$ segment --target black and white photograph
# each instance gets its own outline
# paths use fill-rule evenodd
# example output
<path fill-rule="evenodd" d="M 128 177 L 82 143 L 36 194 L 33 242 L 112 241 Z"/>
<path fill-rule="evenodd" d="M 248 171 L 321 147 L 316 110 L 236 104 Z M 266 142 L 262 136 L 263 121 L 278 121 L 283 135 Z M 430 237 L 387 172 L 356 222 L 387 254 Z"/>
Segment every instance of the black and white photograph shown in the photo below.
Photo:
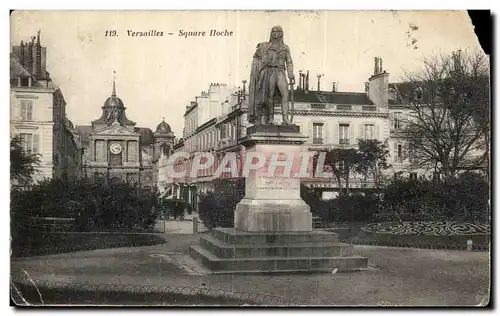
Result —
<path fill-rule="evenodd" d="M 166 307 L 485 307 L 491 304 L 491 181 L 491 53 L 483 48 L 468 10 L 211 10 L 207 11 L 117 10 L 99 11 L 13 10 L 9 13 L 10 107 L 9 117 L 10 141 L 10 302 L 19 311 L 28 307 L 134 306 Z"/>

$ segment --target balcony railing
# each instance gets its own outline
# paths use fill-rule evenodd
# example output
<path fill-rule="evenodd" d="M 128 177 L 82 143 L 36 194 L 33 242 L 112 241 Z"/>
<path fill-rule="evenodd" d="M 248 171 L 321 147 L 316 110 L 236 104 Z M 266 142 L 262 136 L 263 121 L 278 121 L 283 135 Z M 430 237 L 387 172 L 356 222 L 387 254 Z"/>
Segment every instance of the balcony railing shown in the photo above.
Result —
<path fill-rule="evenodd" d="M 324 143 L 324 139 L 322 138 L 313 138 L 313 144 L 322 144 Z"/>
<path fill-rule="evenodd" d="M 339 144 L 349 144 L 349 139 L 339 139 Z"/>
<path fill-rule="evenodd" d="M 345 111 L 349 111 L 352 110 L 352 106 L 350 105 L 337 105 L 337 110 Z"/>
<path fill-rule="evenodd" d="M 377 109 L 377 107 L 375 106 L 362 106 L 362 110 L 365 111 L 376 111 Z"/>
<path fill-rule="evenodd" d="M 326 104 L 322 103 L 313 103 L 310 105 L 312 109 L 326 109 Z"/>

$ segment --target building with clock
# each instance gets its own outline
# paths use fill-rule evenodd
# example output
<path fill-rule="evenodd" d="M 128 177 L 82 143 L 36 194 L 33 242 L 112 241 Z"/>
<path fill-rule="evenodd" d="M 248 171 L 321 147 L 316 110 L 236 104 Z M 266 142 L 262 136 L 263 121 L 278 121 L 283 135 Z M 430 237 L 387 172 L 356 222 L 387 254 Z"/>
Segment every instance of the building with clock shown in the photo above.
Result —
<path fill-rule="evenodd" d="M 102 113 L 100 118 L 91 122 L 89 126 L 81 125 L 75 127 L 80 138 L 83 149 L 83 176 L 93 178 L 104 177 L 112 181 L 123 181 L 137 183 L 144 187 L 151 187 L 157 184 L 157 162 L 161 152 L 169 152 L 173 145 L 175 137 L 169 125 L 163 120 L 157 127 L 155 132 L 148 128 L 137 127 L 135 122 L 128 119 L 125 112 L 126 108 L 116 93 L 115 81 L 113 85 L 111 96 L 107 98 L 102 107 Z"/>

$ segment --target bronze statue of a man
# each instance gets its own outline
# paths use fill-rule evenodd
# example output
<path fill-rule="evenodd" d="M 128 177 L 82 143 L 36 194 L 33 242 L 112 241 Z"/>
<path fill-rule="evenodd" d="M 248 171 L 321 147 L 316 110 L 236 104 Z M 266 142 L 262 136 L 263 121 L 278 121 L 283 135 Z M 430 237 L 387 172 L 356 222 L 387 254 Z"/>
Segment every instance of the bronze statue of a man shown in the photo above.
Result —
<path fill-rule="evenodd" d="M 256 124 L 274 124 L 274 108 L 275 104 L 281 104 L 283 119 L 283 124 L 291 124 L 288 111 L 289 93 L 287 75 L 293 90 L 293 85 L 295 81 L 293 70 L 293 64 L 289 47 L 283 41 L 283 30 L 279 25 L 272 28 L 269 42 L 259 43 L 253 58 L 249 86 L 249 97 L 248 114 L 250 122 Z"/>

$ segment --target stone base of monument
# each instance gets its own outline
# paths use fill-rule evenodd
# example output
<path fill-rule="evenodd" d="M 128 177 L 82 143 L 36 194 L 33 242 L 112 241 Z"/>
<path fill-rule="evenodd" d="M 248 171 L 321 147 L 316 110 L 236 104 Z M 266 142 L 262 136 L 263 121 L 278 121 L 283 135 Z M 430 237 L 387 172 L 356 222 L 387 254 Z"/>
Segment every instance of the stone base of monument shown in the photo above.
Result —
<path fill-rule="evenodd" d="M 235 228 L 244 231 L 254 232 L 265 231 L 278 232 L 301 231 L 311 231 L 312 225 L 312 215 L 309 207 L 302 199 L 280 200 L 265 200 L 244 198 L 237 205 L 235 212 Z"/>
<path fill-rule="evenodd" d="M 352 271 L 367 268 L 367 258 L 353 255 L 353 246 L 339 242 L 336 233 L 312 229 L 312 215 L 309 207 L 300 197 L 300 177 L 289 176 L 270 172 L 267 164 L 245 179 L 245 197 L 237 204 L 234 216 L 234 228 L 215 228 L 210 235 L 201 237 L 200 245 L 190 246 L 190 255 L 207 268 L 216 273 L 236 273 L 311 272 Z M 272 158 L 285 161 L 293 156 L 292 173 L 296 174 L 301 168 L 301 152 L 305 149 L 301 145 L 308 139 L 300 133 L 299 127 L 294 125 L 257 125 L 247 129 L 247 137 L 241 142 L 246 148 L 246 155 L 265 156 L 268 163 Z M 276 158 L 277 152 L 282 159 Z"/>
<path fill-rule="evenodd" d="M 273 273 L 296 272 L 330 272 L 336 268 L 338 272 L 363 270 L 367 268 L 367 258 L 354 255 L 352 245 L 339 242 L 336 233 L 318 230 L 307 232 L 245 232 L 232 228 L 217 228 L 209 235 L 200 237 L 200 245 L 191 246 L 189 250 L 191 256 L 214 273 Z"/>

